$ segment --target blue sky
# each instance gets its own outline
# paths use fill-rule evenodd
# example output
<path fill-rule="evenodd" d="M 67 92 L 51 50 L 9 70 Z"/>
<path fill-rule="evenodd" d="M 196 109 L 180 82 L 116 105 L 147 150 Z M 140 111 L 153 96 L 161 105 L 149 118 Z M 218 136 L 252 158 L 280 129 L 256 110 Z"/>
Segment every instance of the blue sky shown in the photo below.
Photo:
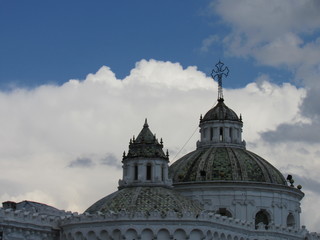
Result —
<path fill-rule="evenodd" d="M 109 66 L 120 80 L 127 76 L 138 60 L 145 59 L 153 59 L 165 61 L 178 62 L 184 67 L 195 66 L 200 70 L 209 75 L 214 64 L 220 59 L 226 63 L 231 70 L 229 79 L 224 84 L 228 87 L 238 87 L 243 86 L 259 75 L 266 72 L 274 76 L 273 81 L 281 82 L 290 80 L 290 72 L 271 68 L 258 64 L 249 57 L 244 59 L 226 55 L 222 42 L 216 42 L 205 51 L 201 50 L 204 40 L 213 34 L 223 38 L 230 32 L 231 25 L 225 22 L 209 8 L 210 1 L 206 0 L 202 1 L 104 1 L 98 0 L 93 2 L 85 1 L 16 1 L 0 0 L 0 27 L 1 31 L 0 48 L 0 89 L 7 89 L 13 86 L 26 87 L 32 87 L 48 83 L 60 85 L 72 78 L 83 79 L 88 73 L 97 71 L 102 65 Z"/>
<path fill-rule="evenodd" d="M 121 157 L 131 137 L 139 133 L 146 117 L 153 132 L 162 138 L 173 162 L 178 151 L 182 156 L 195 148 L 199 135 L 195 134 L 184 148 L 180 149 L 197 129 L 200 114 L 204 114 L 216 103 L 217 85 L 209 76 L 219 58 L 230 68 L 230 75 L 223 81 L 225 103 L 243 117 L 244 124 L 243 135 L 249 149 L 266 159 L 284 174 L 291 174 L 307 195 L 302 201 L 302 223 L 314 231 L 320 231 L 320 215 L 314 214 L 320 194 L 320 161 L 320 106 L 319 102 L 320 82 L 320 0 L 222 0 L 106 1 L 58 0 L 54 1 L 32 0 L 0 0 L 0 169 L 5 169 L 0 176 L 0 201 L 21 201 L 27 199 L 46 203 L 61 209 L 81 212 L 98 199 L 116 190 L 121 173 Z"/>

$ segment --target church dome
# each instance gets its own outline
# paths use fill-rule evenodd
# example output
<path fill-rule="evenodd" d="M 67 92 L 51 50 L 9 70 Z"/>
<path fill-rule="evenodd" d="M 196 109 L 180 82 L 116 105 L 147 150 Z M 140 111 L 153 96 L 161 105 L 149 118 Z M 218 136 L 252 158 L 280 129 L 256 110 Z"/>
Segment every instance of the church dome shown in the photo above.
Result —
<path fill-rule="evenodd" d="M 220 100 L 219 98 L 217 105 L 212 108 L 208 111 L 202 119 L 201 122 L 203 122 L 215 120 L 224 120 L 237 121 L 241 121 L 241 120 L 233 110 L 227 107 L 224 103 L 224 99 L 222 97 Z"/>
<path fill-rule="evenodd" d="M 213 147 L 207 148 L 200 148 L 184 156 L 172 164 L 169 169 L 169 173 L 173 180 L 173 183 L 185 182 L 218 181 L 241 181 L 260 182 L 276 184 L 287 185 L 284 177 L 278 170 L 263 158 L 243 148 L 229 147 Z"/>
<path fill-rule="evenodd" d="M 181 195 L 173 190 L 167 188 L 161 187 L 131 187 L 129 188 L 125 188 L 103 198 L 95 203 L 85 211 L 91 214 L 98 212 L 106 213 L 111 211 L 116 213 L 123 211 L 133 214 L 138 212 L 147 215 L 151 212 L 156 211 L 160 212 L 164 216 L 169 212 L 174 212 L 181 216 L 185 212 L 190 212 L 196 215 L 200 213 L 202 209 L 197 203 Z"/>

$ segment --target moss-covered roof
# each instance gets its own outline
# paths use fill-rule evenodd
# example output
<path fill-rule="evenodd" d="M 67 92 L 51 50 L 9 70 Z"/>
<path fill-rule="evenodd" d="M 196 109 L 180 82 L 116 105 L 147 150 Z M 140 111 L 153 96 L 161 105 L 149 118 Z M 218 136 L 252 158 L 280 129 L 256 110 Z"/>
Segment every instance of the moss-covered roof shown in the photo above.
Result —
<path fill-rule="evenodd" d="M 173 180 L 174 183 L 183 182 L 206 181 L 219 181 L 223 180 L 228 181 L 247 181 L 262 182 L 287 185 L 286 181 L 282 174 L 271 164 L 259 156 L 245 149 L 228 147 L 212 147 L 208 148 L 200 148 L 184 156 L 172 164 L 169 169 L 169 175 Z"/>
<path fill-rule="evenodd" d="M 118 212 L 125 211 L 130 213 L 141 212 L 147 215 L 153 211 L 157 211 L 164 215 L 169 212 L 175 212 L 179 214 L 183 214 L 183 212 L 190 212 L 195 214 L 195 215 L 199 213 L 202 209 L 197 203 L 181 195 L 173 190 L 167 188 L 159 187 L 132 187 L 130 188 L 125 188 L 105 197 L 98 201 L 90 207 L 85 211 L 92 214 L 98 212 L 104 213 L 109 211 Z"/>

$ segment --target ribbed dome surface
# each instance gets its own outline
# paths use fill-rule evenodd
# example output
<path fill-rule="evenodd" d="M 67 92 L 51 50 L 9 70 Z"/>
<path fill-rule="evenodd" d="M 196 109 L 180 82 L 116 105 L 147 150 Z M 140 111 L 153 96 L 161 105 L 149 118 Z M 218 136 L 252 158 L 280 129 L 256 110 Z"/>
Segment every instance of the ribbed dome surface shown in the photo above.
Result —
<path fill-rule="evenodd" d="M 236 113 L 231 109 L 226 106 L 223 99 L 219 99 L 217 105 L 212 108 L 208 111 L 202 119 L 201 122 L 209 121 L 214 120 L 226 120 L 237 121 L 241 121 L 241 119 L 239 119 Z"/>
<path fill-rule="evenodd" d="M 209 148 L 200 148 L 186 155 L 172 164 L 169 169 L 169 175 L 173 180 L 174 183 L 183 182 L 206 181 L 249 181 L 270 183 L 287 185 L 286 181 L 283 176 L 275 167 L 259 156 L 245 149 L 228 147 L 211 147 Z"/>
<path fill-rule="evenodd" d="M 184 197 L 178 193 L 170 189 L 161 187 L 132 187 L 128 188 L 125 188 L 103 198 L 94 204 L 85 211 L 92 214 L 98 212 L 104 213 L 110 211 L 116 212 L 125 211 L 131 213 L 140 212 L 146 215 L 153 211 L 157 211 L 161 213 L 161 214 L 165 214 L 170 211 L 175 212 L 179 214 L 183 214 L 183 212 L 190 212 L 196 215 L 202 210 L 200 206 L 196 203 L 189 199 Z"/>

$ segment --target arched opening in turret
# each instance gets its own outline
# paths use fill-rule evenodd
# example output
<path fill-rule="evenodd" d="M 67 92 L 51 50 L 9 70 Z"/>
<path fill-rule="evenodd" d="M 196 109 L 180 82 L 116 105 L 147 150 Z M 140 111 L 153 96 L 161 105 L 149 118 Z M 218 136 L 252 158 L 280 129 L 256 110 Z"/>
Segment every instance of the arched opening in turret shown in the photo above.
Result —
<path fill-rule="evenodd" d="M 205 139 L 207 138 L 207 128 L 204 128 L 202 132 L 204 140 Z"/>
<path fill-rule="evenodd" d="M 256 213 L 255 218 L 255 227 L 256 229 L 260 228 L 264 226 L 265 229 L 268 229 L 268 227 L 270 220 L 270 216 L 268 212 L 264 209 L 262 209 Z"/>
<path fill-rule="evenodd" d="M 124 165 L 123 168 L 123 176 L 124 178 L 127 177 L 128 173 L 127 172 L 127 166 Z"/>
<path fill-rule="evenodd" d="M 228 208 L 219 208 L 216 212 L 216 213 L 221 215 L 222 216 L 232 217 L 232 216 L 231 212 L 226 209 Z"/>
<path fill-rule="evenodd" d="M 164 174 L 165 166 L 163 165 L 162 164 L 161 171 L 161 180 L 164 181 L 164 177 L 165 179 Z"/>
<path fill-rule="evenodd" d="M 138 165 L 134 165 L 134 180 L 138 180 Z"/>
<path fill-rule="evenodd" d="M 152 176 L 152 166 L 149 162 L 146 167 L 146 180 L 151 180 Z"/>
<path fill-rule="evenodd" d="M 287 217 L 287 227 L 294 227 L 295 225 L 295 219 L 293 214 L 291 213 L 289 213 Z"/>
<path fill-rule="evenodd" d="M 223 140 L 223 127 L 220 127 L 219 134 L 219 141 L 222 142 Z"/>
<path fill-rule="evenodd" d="M 230 141 L 233 142 L 234 138 L 233 140 L 233 128 L 231 128 L 230 127 L 229 132 Z"/>

